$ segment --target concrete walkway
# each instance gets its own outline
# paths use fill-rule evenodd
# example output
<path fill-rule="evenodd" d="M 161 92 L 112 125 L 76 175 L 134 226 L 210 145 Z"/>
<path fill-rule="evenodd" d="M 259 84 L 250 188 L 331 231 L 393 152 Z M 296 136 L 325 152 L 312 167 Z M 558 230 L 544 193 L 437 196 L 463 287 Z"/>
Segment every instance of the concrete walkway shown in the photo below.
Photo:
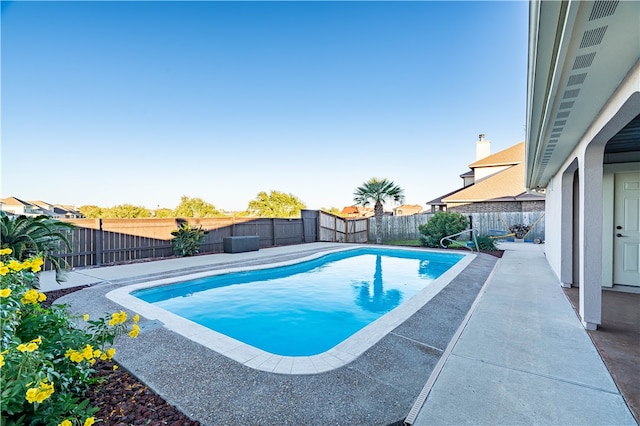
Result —
<path fill-rule="evenodd" d="M 468 318 L 457 341 L 453 341 L 443 356 L 441 371 L 435 370 L 428 384 L 421 394 L 424 404 L 414 408 L 406 423 L 415 425 L 464 424 L 518 425 L 525 424 L 564 425 L 633 425 L 637 424 L 602 360 L 563 292 L 544 255 L 544 245 L 501 243 L 501 248 L 506 250 L 477 305 Z"/>

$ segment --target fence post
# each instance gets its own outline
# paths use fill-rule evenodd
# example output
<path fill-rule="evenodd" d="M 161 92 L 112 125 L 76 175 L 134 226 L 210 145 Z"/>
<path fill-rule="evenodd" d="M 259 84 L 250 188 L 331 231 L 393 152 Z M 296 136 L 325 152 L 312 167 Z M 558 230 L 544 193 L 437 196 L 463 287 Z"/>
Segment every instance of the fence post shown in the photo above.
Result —
<path fill-rule="evenodd" d="M 366 218 L 366 232 L 367 236 L 366 240 L 367 244 L 370 240 L 370 222 L 371 218 Z"/>
<path fill-rule="evenodd" d="M 345 242 L 349 243 L 349 227 L 350 221 L 347 219 L 344 220 L 345 230 Z"/>
<path fill-rule="evenodd" d="M 95 220 L 98 227 L 98 230 L 94 230 L 95 234 L 94 248 L 95 256 L 95 266 L 102 266 L 103 242 L 103 235 L 102 220 L 103 219 L 99 218 Z"/>
<path fill-rule="evenodd" d="M 276 218 L 272 218 L 272 235 L 273 233 L 272 241 L 272 245 L 275 246 L 276 246 Z"/>

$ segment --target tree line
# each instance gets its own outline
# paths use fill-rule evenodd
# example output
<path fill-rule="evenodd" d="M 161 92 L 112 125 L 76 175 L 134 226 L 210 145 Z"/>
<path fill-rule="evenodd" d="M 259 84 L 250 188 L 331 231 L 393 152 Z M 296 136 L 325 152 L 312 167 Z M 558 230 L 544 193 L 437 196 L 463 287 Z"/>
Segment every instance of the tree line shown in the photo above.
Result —
<path fill-rule="evenodd" d="M 227 217 L 231 215 L 236 217 L 292 218 L 301 216 L 301 210 L 307 207 L 299 198 L 292 194 L 275 191 L 266 192 L 262 191 L 254 199 L 249 202 L 246 210 L 238 212 L 227 213 L 219 209 L 213 204 L 198 197 L 190 197 L 183 195 L 179 204 L 173 209 L 167 208 L 149 209 L 145 207 L 131 204 L 122 204 L 111 207 L 101 207 L 94 205 L 84 205 L 77 209 L 87 218 L 164 218 L 183 217 L 196 218 Z"/>
<path fill-rule="evenodd" d="M 182 196 L 180 204 L 174 209 L 162 208 L 153 211 L 140 206 L 125 204 L 119 205 L 109 208 L 103 208 L 96 206 L 81 206 L 79 210 L 86 218 L 141 218 L 156 217 L 161 218 L 182 217 L 197 218 L 230 216 L 224 212 L 217 209 L 214 205 L 196 197 Z M 234 217 L 297 218 L 301 216 L 301 210 L 306 209 L 306 205 L 295 195 L 272 190 L 268 193 L 263 191 L 258 193 L 256 197 L 249 202 L 246 211 L 232 213 Z M 404 190 L 393 182 L 385 178 L 377 178 L 373 177 L 354 190 L 353 199 L 357 205 L 367 206 L 373 203 L 376 222 L 376 243 L 381 244 L 383 205 L 386 201 L 404 202 Z M 340 212 L 336 207 L 323 210 L 340 216 Z"/>

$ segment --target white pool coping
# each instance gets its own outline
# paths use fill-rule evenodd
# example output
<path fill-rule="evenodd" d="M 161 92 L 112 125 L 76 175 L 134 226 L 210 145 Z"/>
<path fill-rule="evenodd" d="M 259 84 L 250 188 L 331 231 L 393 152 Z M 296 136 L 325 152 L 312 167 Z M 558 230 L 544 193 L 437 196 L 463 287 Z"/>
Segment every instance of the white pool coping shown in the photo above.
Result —
<path fill-rule="evenodd" d="M 131 295 L 135 290 L 165 285 L 216 275 L 285 266 L 295 264 L 324 256 L 331 253 L 359 248 L 373 248 L 366 245 L 349 245 L 349 247 L 316 253 L 309 256 L 288 261 L 196 273 L 182 276 L 162 279 L 121 287 L 106 294 L 107 298 L 148 319 L 162 322 L 164 327 L 248 367 L 263 371 L 284 374 L 317 374 L 341 367 L 354 360 L 414 314 L 441 291 L 463 270 L 472 262 L 476 254 L 460 252 L 464 257 L 421 291 L 388 313 L 369 324 L 331 349 L 321 354 L 310 356 L 283 356 L 270 353 L 249 345 L 146 302 Z M 411 248 L 385 246 L 384 249 L 415 251 Z M 441 251 L 422 249 L 419 250 L 443 254 Z"/>

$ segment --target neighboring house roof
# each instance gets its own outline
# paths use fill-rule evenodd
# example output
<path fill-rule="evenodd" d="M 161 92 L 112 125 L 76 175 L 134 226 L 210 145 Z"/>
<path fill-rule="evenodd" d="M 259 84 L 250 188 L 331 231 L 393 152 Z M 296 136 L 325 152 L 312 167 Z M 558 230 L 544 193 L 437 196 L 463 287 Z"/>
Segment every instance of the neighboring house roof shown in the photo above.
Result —
<path fill-rule="evenodd" d="M 41 200 L 31 201 L 26 201 L 13 197 L 0 199 L 0 203 L 2 210 L 6 211 L 6 209 L 16 209 L 16 206 L 21 206 L 19 214 L 24 214 L 28 216 L 44 215 L 56 218 L 61 217 L 66 217 L 71 218 L 78 217 L 82 217 L 82 214 L 78 211 L 68 206 L 50 204 Z"/>
<path fill-rule="evenodd" d="M 426 203 L 428 205 L 446 205 L 446 203 L 442 200 L 445 198 L 451 195 L 464 189 L 466 188 L 460 188 L 443 195 Z"/>
<path fill-rule="evenodd" d="M 58 215 L 53 205 L 40 200 L 35 200 L 37 201 L 29 201 L 30 204 L 38 208 L 39 212 L 48 216 L 56 217 Z"/>
<path fill-rule="evenodd" d="M 44 209 L 51 209 L 54 205 L 43 201 L 41 200 L 36 200 L 34 201 L 29 201 L 30 204 L 37 206 Z"/>
<path fill-rule="evenodd" d="M 469 165 L 470 168 L 498 166 L 513 165 L 523 162 L 525 157 L 525 141 L 522 142 L 479 160 Z"/>
<path fill-rule="evenodd" d="M 341 212 L 343 214 L 355 214 L 359 213 L 359 207 L 357 206 L 347 206 L 343 208 Z"/>
<path fill-rule="evenodd" d="M 22 200 L 15 197 L 7 197 L 9 198 L 5 198 L 1 199 L 2 203 L 6 205 L 17 205 L 30 206 L 34 206 L 30 203 Z"/>
<path fill-rule="evenodd" d="M 459 203 L 478 202 L 498 199 L 499 198 L 512 200 L 516 197 L 525 193 L 524 178 L 525 167 L 524 163 L 521 163 L 486 178 L 449 196 L 443 197 L 442 201 L 446 203 Z"/>
<path fill-rule="evenodd" d="M 457 204 L 492 201 L 516 201 L 539 200 L 544 198 L 539 196 L 526 193 L 525 182 L 525 142 L 521 142 L 496 153 L 483 158 L 469 165 L 471 170 L 459 176 L 463 177 L 476 177 L 474 184 L 452 191 L 426 203 L 428 205 L 438 205 Z M 480 179 L 476 176 L 483 174 L 475 171 L 486 168 L 490 170 L 498 168 L 496 172 Z"/>
<path fill-rule="evenodd" d="M 348 216 L 352 217 L 356 216 L 359 217 L 374 216 L 374 209 L 369 207 L 357 206 L 347 206 L 342 209 L 341 214 L 344 216 Z"/>
<path fill-rule="evenodd" d="M 393 210 L 398 214 L 400 214 L 404 215 L 420 213 L 424 210 L 422 206 L 418 204 L 412 205 L 405 204 L 397 207 Z"/>

